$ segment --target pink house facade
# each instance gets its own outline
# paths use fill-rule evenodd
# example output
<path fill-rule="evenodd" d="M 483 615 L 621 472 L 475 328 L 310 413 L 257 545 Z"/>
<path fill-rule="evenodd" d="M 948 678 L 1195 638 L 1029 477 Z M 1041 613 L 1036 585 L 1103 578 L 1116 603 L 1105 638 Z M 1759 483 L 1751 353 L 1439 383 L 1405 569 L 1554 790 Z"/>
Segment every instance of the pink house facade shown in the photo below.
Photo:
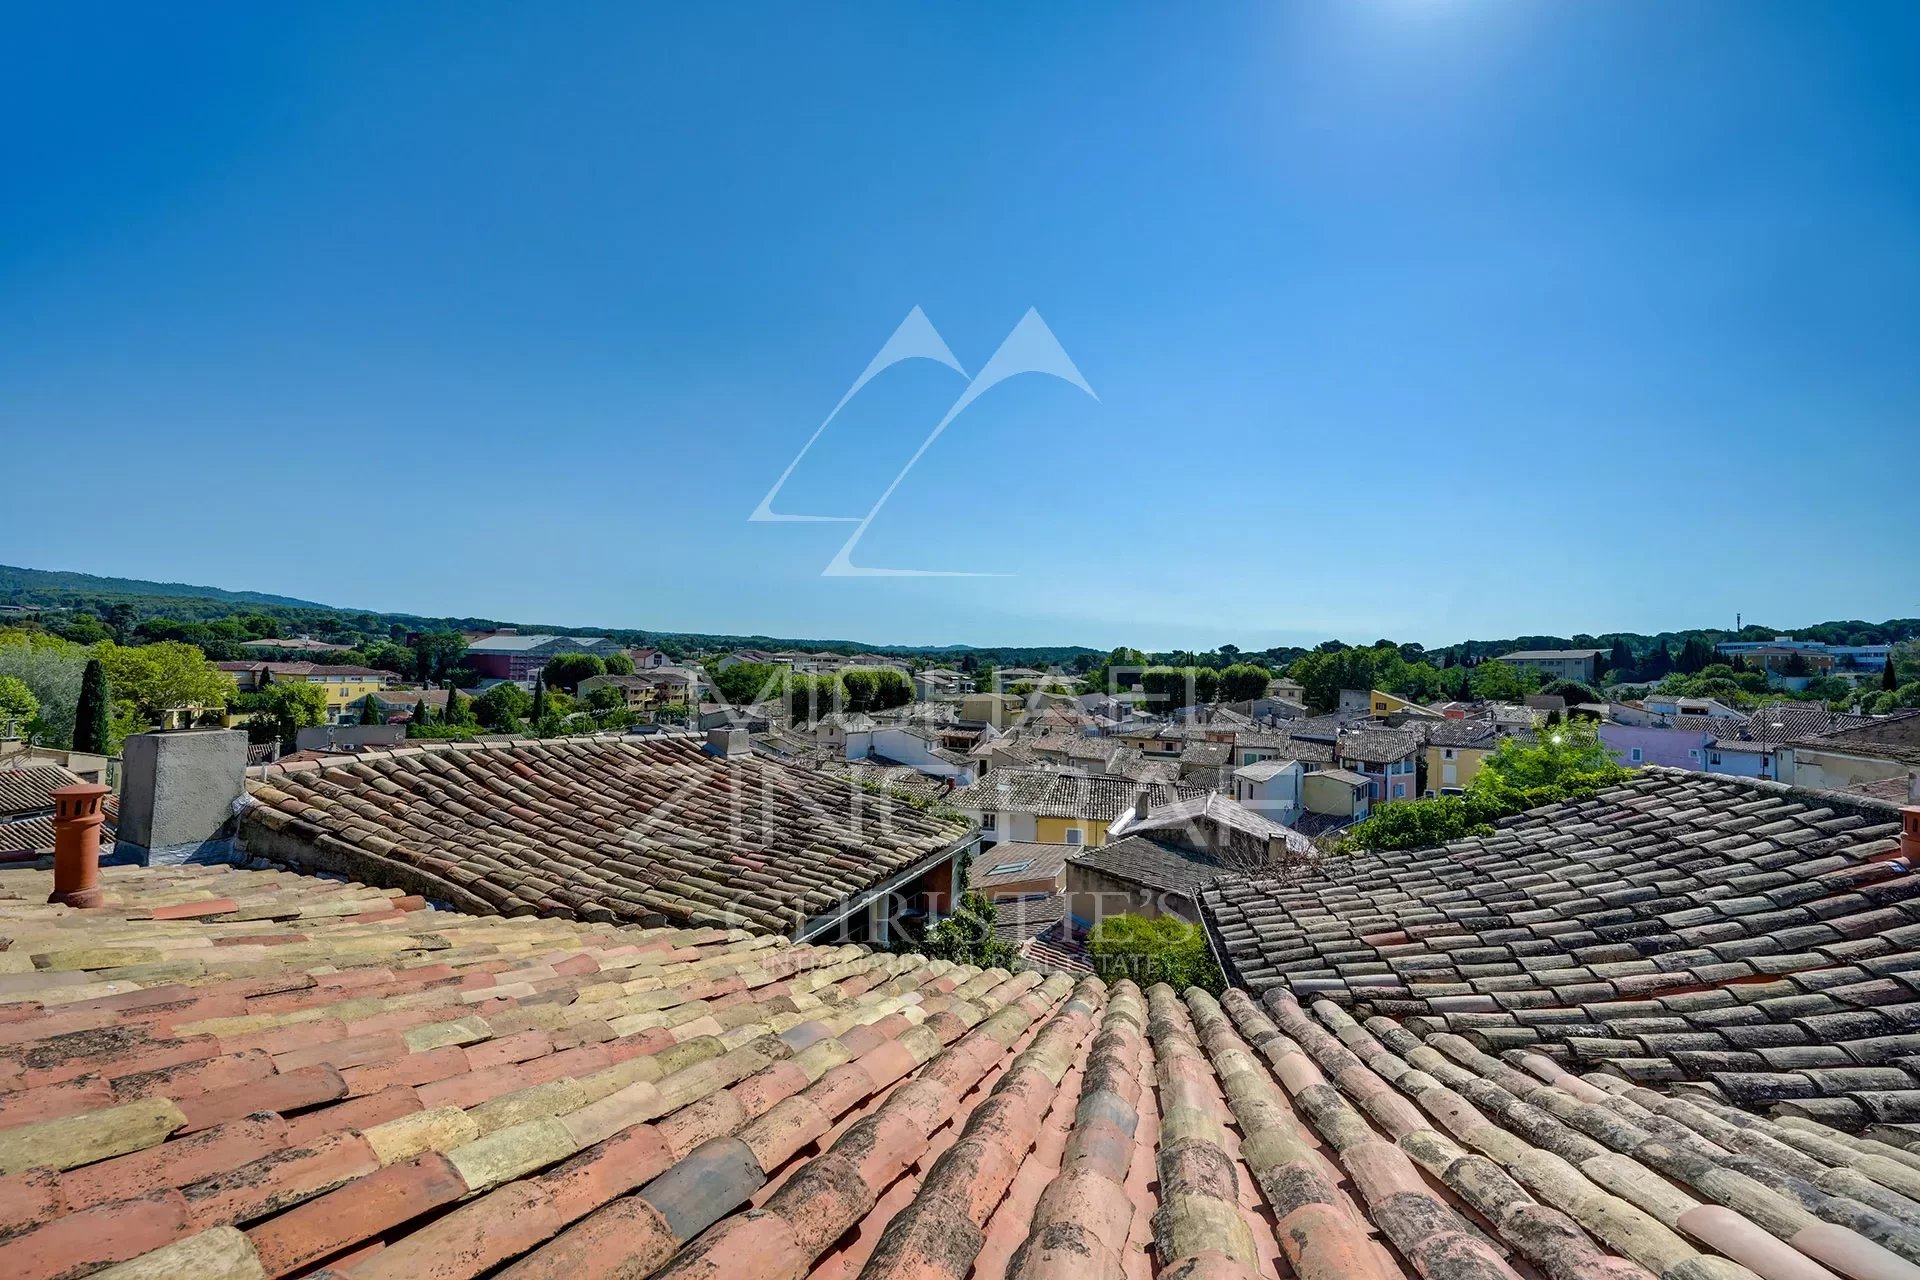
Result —
<path fill-rule="evenodd" d="M 1625 766 L 1660 765 L 1684 769 L 1703 770 L 1708 767 L 1708 753 L 1715 736 L 1700 730 L 1618 724 L 1607 722 L 1599 725 L 1599 737 L 1618 761 Z"/>

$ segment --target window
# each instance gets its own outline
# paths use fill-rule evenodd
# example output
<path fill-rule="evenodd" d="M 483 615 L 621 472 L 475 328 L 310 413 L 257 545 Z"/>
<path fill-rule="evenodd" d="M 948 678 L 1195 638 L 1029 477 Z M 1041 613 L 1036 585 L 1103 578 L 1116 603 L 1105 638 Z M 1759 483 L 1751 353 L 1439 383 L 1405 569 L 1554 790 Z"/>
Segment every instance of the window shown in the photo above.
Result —
<path fill-rule="evenodd" d="M 1069 845 L 1081 845 L 1084 841 L 1084 831 L 1080 827 L 1066 828 L 1065 835 L 1065 843 Z"/>
<path fill-rule="evenodd" d="M 1697 760 L 1699 757 L 1699 749 L 1689 749 L 1689 758 Z"/>
<path fill-rule="evenodd" d="M 1643 757 L 1642 748 L 1635 747 L 1630 749 L 1630 758 L 1632 762 L 1637 763 L 1641 762 Z"/>
<path fill-rule="evenodd" d="M 1451 761 L 1455 759 L 1455 750 L 1451 748 L 1443 749 L 1443 759 Z"/>
<path fill-rule="evenodd" d="M 1710 764 L 1718 765 L 1722 762 L 1720 753 L 1716 752 L 1710 754 Z"/>
<path fill-rule="evenodd" d="M 986 873 L 990 876 L 1009 875 L 1026 870 L 1033 865 L 1034 859 L 1027 859 L 1018 861 L 997 864 Z"/>
<path fill-rule="evenodd" d="M 987 813 L 982 816 L 981 823 L 983 831 L 992 831 L 996 830 L 997 822 L 997 815 L 993 813 Z"/>

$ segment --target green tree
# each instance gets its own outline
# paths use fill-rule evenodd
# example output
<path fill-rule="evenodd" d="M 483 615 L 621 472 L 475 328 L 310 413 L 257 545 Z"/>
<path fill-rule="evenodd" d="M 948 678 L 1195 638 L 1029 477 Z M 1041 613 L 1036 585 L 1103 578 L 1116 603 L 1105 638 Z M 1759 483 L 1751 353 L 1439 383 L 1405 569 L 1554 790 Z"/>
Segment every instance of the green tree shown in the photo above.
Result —
<path fill-rule="evenodd" d="M 1675 668 L 1684 673 L 1695 673 L 1712 664 L 1714 660 L 1713 646 L 1703 637 L 1695 635 L 1687 638 L 1675 663 Z"/>
<path fill-rule="evenodd" d="M 478 696 L 473 702 L 472 713 L 482 727 L 494 732 L 503 733 L 519 732 L 522 727 L 521 722 L 533 709 L 533 699 L 524 689 L 510 681 L 502 681 Z"/>
<path fill-rule="evenodd" d="M 869 668 L 851 667 L 840 673 L 840 681 L 845 693 L 848 711 L 863 712 L 874 709 L 877 684 L 874 672 Z"/>
<path fill-rule="evenodd" d="M 375 694 L 369 693 L 362 699 L 358 722 L 364 726 L 381 725 L 385 724 L 385 714 L 379 704 Z"/>
<path fill-rule="evenodd" d="M 0 675 L 0 725 L 12 731 L 30 723 L 38 717 L 40 709 L 39 700 L 25 682 L 16 676 Z"/>
<path fill-rule="evenodd" d="M 833 674 L 811 675 L 795 674 L 788 682 L 791 719 L 796 723 L 808 723 L 843 709 L 845 704 L 845 692 L 839 676 Z"/>
<path fill-rule="evenodd" d="M 125 647 L 105 641 L 95 650 L 119 698 L 132 704 L 149 725 L 164 725 L 170 717 L 184 709 L 203 710 L 223 708 L 237 695 L 232 678 L 211 664 L 199 649 L 180 641 L 164 641 L 133 647 Z"/>
<path fill-rule="evenodd" d="M 710 681 L 725 703 L 737 707 L 746 707 L 768 699 L 777 699 L 786 689 L 788 669 L 774 664 L 741 662 L 716 671 Z"/>
<path fill-rule="evenodd" d="M 325 724 L 328 706 L 325 688 L 321 685 L 303 682 L 270 683 L 263 689 L 236 696 L 233 708 L 247 715 L 246 730 L 250 741 L 259 744 L 274 742 L 290 748 L 295 744 L 299 729 Z"/>
<path fill-rule="evenodd" d="M 410 734 L 413 727 L 423 727 L 433 722 L 432 708 L 423 690 L 415 704 L 409 720 L 409 726 Z"/>
<path fill-rule="evenodd" d="M 126 644 L 131 642 L 138 619 L 138 610 L 130 603 L 122 602 L 112 605 L 108 611 L 105 621 L 119 643 Z"/>
<path fill-rule="evenodd" d="M 88 649 L 48 634 L 15 629 L 0 630 L 0 676 L 14 676 L 27 686 L 38 702 L 38 714 L 22 728 L 39 744 L 61 748 L 71 745 L 78 699 Z"/>
<path fill-rule="evenodd" d="M 1560 696 L 1571 706 L 1583 703 L 1597 703 L 1605 701 L 1594 688 L 1581 682 L 1568 679 L 1562 679 L 1549 682 L 1537 691 L 1540 696 Z"/>
<path fill-rule="evenodd" d="M 633 675 L 635 668 L 632 657 L 624 652 L 618 652 L 607 656 L 604 660 L 607 674 L 620 675 Z"/>
<path fill-rule="evenodd" d="M 111 692 L 104 665 L 97 656 L 88 658 L 83 674 L 76 711 L 73 741 L 75 750 L 98 754 L 107 754 L 111 737 Z"/>
<path fill-rule="evenodd" d="M 543 671 L 536 674 L 535 683 L 529 714 L 531 720 L 537 724 L 543 724 L 554 712 L 549 699 Z"/>
<path fill-rule="evenodd" d="M 957 911 L 933 926 L 913 949 L 929 957 L 985 968 L 1015 969 L 1018 965 L 1018 955 L 1012 945 L 999 939 L 994 932 L 997 910 L 993 903 L 982 895 L 970 892 L 963 895 Z"/>
<path fill-rule="evenodd" d="M 1340 846 L 1348 850 L 1393 850 L 1430 847 L 1473 835 L 1493 834 L 1490 818 L 1497 816 L 1466 796 L 1446 795 L 1430 799 L 1382 805 L 1364 820 L 1349 828 Z"/>
<path fill-rule="evenodd" d="M 1164 981 L 1179 992 L 1193 986 L 1217 995 L 1223 990 L 1222 976 L 1209 953 L 1202 928 L 1166 914 L 1152 919 L 1128 914 L 1104 918 L 1089 935 L 1088 950 L 1096 975 L 1110 983 L 1126 978 L 1144 987 Z"/>
<path fill-rule="evenodd" d="M 625 696 L 620 689 L 610 686 L 604 686 L 592 690 L 585 699 L 585 704 L 588 709 L 597 712 L 620 710 L 625 709 Z"/>
<path fill-rule="evenodd" d="M 1631 678 L 1635 670 L 1635 660 L 1631 649 L 1624 638 L 1616 637 L 1612 644 L 1608 662 L 1609 669 L 1614 672 L 1616 680 Z"/>
<path fill-rule="evenodd" d="M 872 671 L 875 683 L 874 704 L 877 709 L 887 709 L 905 705 L 913 700 L 914 695 L 912 682 L 905 674 L 892 668 L 877 668 Z"/>
<path fill-rule="evenodd" d="M 1267 696 L 1267 684 L 1274 677 L 1262 666 L 1255 666 L 1250 662 L 1237 662 L 1219 674 L 1219 701 L 1224 702 L 1250 702 Z"/>
<path fill-rule="evenodd" d="M 114 634 L 97 616 L 87 613 L 79 613 L 57 628 L 58 634 L 67 640 L 86 645 L 90 645 L 114 638 Z"/>
<path fill-rule="evenodd" d="M 431 684 L 445 679 L 466 652 L 467 642 L 458 631 L 440 631 L 418 635 L 412 646 L 414 657 L 414 675 L 423 684 Z"/>
<path fill-rule="evenodd" d="M 1881 681 L 1881 686 L 1884 691 L 1894 691 L 1897 687 L 1897 675 L 1892 657 L 1890 654 L 1883 666 Z"/>
<path fill-rule="evenodd" d="M 1557 800 L 1588 795 L 1624 780 L 1628 774 L 1601 739 L 1596 725 L 1583 721 L 1552 727 L 1531 744 L 1515 738 L 1506 739 L 1482 764 L 1467 792 L 1487 805 L 1509 813 Z"/>
<path fill-rule="evenodd" d="M 448 696 L 443 721 L 444 726 L 449 729 L 469 728 L 474 724 L 474 713 L 469 700 L 462 695 L 457 687 L 450 684 L 448 688 Z"/>
<path fill-rule="evenodd" d="M 1541 681 L 1541 674 L 1531 669 L 1512 665 L 1495 660 L 1488 660 L 1473 668 L 1469 681 L 1469 687 L 1476 698 L 1488 701 L 1516 702 L 1523 699 L 1534 691 Z"/>
<path fill-rule="evenodd" d="M 541 673 L 547 685 L 571 693 L 576 691 L 581 681 L 608 672 L 605 660 L 597 655 L 572 653 L 563 653 L 550 658 L 543 667 Z"/>
<path fill-rule="evenodd" d="M 1348 851 L 1423 848 L 1472 835 L 1491 834 L 1493 821 L 1528 808 L 1567 799 L 1584 798 L 1626 779 L 1629 772 L 1616 761 L 1591 722 L 1577 721 L 1546 728 L 1536 741 L 1507 738 L 1483 764 L 1464 795 L 1383 805 L 1348 831 L 1340 846 Z"/>

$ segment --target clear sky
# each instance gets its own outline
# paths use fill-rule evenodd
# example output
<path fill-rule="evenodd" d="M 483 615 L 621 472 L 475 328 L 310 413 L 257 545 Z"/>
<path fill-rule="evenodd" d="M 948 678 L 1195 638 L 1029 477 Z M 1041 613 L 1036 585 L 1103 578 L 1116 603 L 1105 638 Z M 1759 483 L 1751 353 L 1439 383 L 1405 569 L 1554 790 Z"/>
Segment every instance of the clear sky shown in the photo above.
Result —
<path fill-rule="evenodd" d="M 1054 3 L 1034 5 L 462 5 L 8 6 L 0 39 L 0 563 L 196 582 L 404 612 L 909 643 L 1266 644 L 1636 629 L 1920 614 L 1920 5 L 1423 0 L 1203 6 Z M 1040 373 L 985 387 L 907 472 L 860 538 L 854 564 L 1005 573 L 1008 577 L 823 576 L 855 525 L 748 521 L 771 484 L 916 305 L 966 373 L 923 358 L 888 367 L 849 402 L 789 478 L 774 510 L 863 517 L 1031 307 L 1097 397 Z"/>

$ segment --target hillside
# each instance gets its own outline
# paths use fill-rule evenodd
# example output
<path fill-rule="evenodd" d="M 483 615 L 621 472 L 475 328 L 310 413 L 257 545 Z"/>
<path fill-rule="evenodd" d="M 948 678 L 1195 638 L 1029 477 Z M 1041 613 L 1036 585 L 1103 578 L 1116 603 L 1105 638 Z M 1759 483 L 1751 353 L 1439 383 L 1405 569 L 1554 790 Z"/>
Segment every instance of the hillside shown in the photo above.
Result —
<path fill-rule="evenodd" d="M 77 572 L 42 570 L 0 565 L 0 603 L 45 606 L 66 606 L 80 599 L 89 601 L 110 597 L 208 600 L 228 604 L 260 605 L 324 610 L 331 607 L 291 597 L 251 591 L 237 591 L 188 584 L 101 576 Z"/>
<path fill-rule="evenodd" d="M 71 609 L 104 613 L 117 605 L 131 606 L 140 618 L 168 617 L 185 621 L 204 621 L 244 611 L 265 613 L 282 623 L 282 634 L 305 633 L 349 642 L 362 638 L 386 639 L 393 631 L 480 630 L 513 625 L 524 631 L 611 636 L 624 642 L 691 651 L 735 648 L 792 649 L 846 653 L 879 651 L 928 655 L 987 655 L 999 662 L 1041 666 L 1062 665 L 1096 651 L 1078 646 L 885 646 L 866 642 L 777 636 L 692 633 L 557 624 L 476 617 L 442 617 L 357 610 L 267 593 L 0 565 L 0 605 Z"/>
<path fill-rule="evenodd" d="M 1104 656 L 1105 651 L 1081 646 L 903 646 L 841 639 L 679 632 L 470 617 L 437 617 L 350 609 L 266 593 L 0 565 L 0 604 L 66 608 L 103 613 L 118 605 L 132 607 L 140 618 L 168 617 L 184 621 L 203 621 L 245 611 L 265 613 L 281 624 L 281 634 L 306 633 L 351 643 L 417 631 L 490 629 L 502 626 L 559 634 L 611 636 L 625 643 L 654 645 L 679 653 L 744 648 L 852 653 L 881 652 L 957 661 L 969 656 L 992 665 L 1070 666 L 1076 658 Z M 1452 648 L 1460 658 L 1475 660 L 1522 648 L 1608 647 L 1619 638 L 1638 656 L 1658 643 L 1677 650 L 1691 636 L 1713 641 L 1735 637 L 1734 630 L 1706 628 L 1649 634 L 1625 632 L 1464 640 L 1430 650 L 1437 655 Z M 1791 628 L 1748 623 L 1737 635 L 1754 640 L 1785 633 L 1832 643 L 1896 642 L 1920 636 L 1920 618 L 1872 622 L 1838 619 Z M 1245 656 L 1280 665 L 1306 651 L 1292 648 L 1248 651 Z M 1208 660 L 1225 666 L 1231 654 L 1165 655 L 1172 661 Z"/>

